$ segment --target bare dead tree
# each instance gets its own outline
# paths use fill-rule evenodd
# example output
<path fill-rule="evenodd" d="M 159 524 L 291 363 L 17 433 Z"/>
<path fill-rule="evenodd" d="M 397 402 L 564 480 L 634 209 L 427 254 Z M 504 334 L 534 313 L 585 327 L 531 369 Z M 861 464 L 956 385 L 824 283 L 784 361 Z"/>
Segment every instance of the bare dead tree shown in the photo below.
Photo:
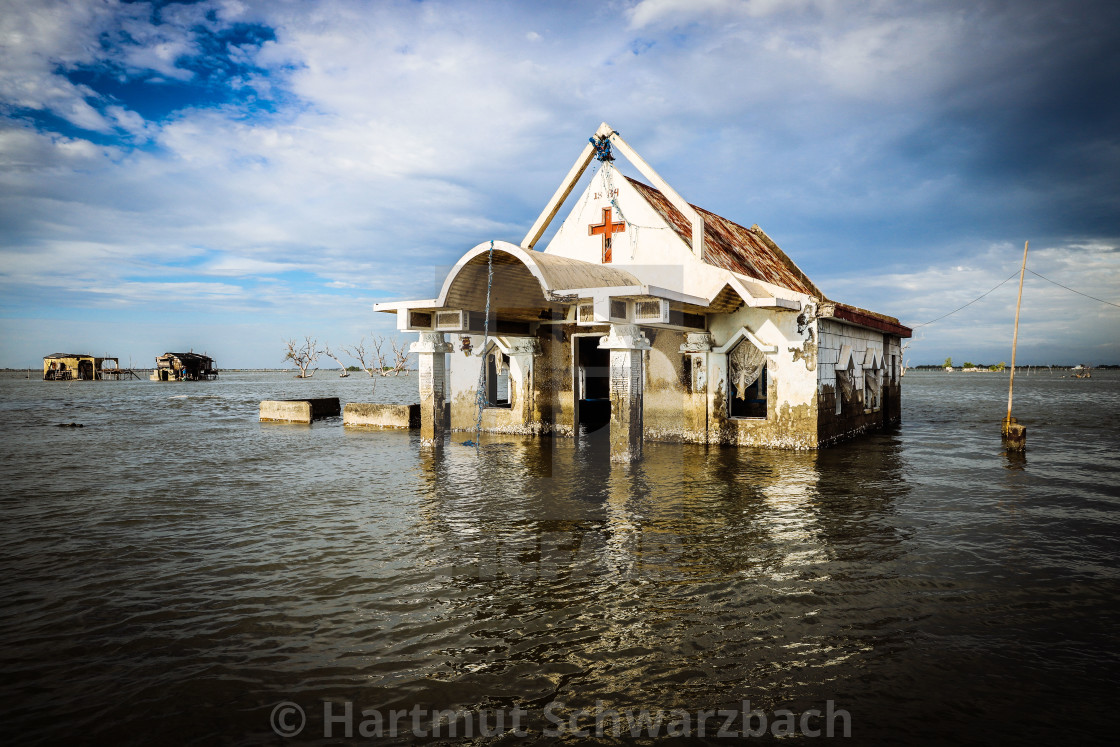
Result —
<path fill-rule="evenodd" d="M 305 335 L 305 340 L 301 343 L 294 339 L 285 340 L 287 351 L 284 357 L 284 361 L 290 361 L 301 371 L 297 378 L 310 378 L 314 372 L 307 374 L 307 368 L 317 360 L 322 351 L 317 348 L 317 339 Z"/>
<path fill-rule="evenodd" d="M 324 354 L 335 361 L 341 369 L 340 378 L 344 378 L 350 375 L 345 365 L 339 358 L 339 357 L 332 352 L 328 344 L 324 346 L 323 353 Z M 344 348 L 342 352 L 346 352 Z"/>
<path fill-rule="evenodd" d="M 394 364 L 391 370 L 392 376 L 398 376 L 403 372 L 407 374 L 407 366 L 410 353 L 407 343 L 398 344 L 397 340 L 393 339 L 391 342 L 394 359 Z"/>
<path fill-rule="evenodd" d="M 386 376 L 385 354 L 383 349 L 385 338 L 379 335 L 373 337 L 371 343 L 373 350 L 372 357 L 376 364 L 374 369 L 377 374 L 381 376 Z"/>
<path fill-rule="evenodd" d="M 341 349 L 347 354 L 358 361 L 359 365 L 370 377 L 374 376 L 379 360 L 376 356 L 379 347 L 371 351 L 366 349 L 366 339 L 364 336 L 356 346 Z"/>
<path fill-rule="evenodd" d="M 409 352 L 407 344 L 401 344 L 395 339 L 388 340 L 392 352 L 385 350 L 386 337 L 378 335 L 370 338 L 367 348 L 367 338 L 363 337 L 361 341 L 355 346 L 350 348 L 344 348 L 344 352 L 356 359 L 361 367 L 371 377 L 376 374 L 382 376 L 397 376 L 403 371 L 407 371 Z"/>

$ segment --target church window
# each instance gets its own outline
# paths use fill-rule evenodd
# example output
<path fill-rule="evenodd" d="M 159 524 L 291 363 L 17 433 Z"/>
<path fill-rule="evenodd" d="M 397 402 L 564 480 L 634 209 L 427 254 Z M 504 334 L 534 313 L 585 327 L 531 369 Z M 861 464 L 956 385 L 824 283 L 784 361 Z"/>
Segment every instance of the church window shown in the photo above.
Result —
<path fill-rule="evenodd" d="M 881 381 L 881 368 L 869 368 L 864 371 L 864 405 L 866 409 L 876 410 L 880 408 Z"/>
<path fill-rule="evenodd" d="M 765 354 L 749 340 L 743 339 L 728 353 L 729 397 L 729 416 L 743 418 L 767 418 L 767 368 Z"/>
<path fill-rule="evenodd" d="M 854 404 L 856 399 L 855 384 L 855 373 L 854 362 L 849 358 L 848 365 L 844 368 L 837 370 L 836 375 L 837 386 L 836 401 L 836 414 L 839 415 L 843 413 L 846 405 L 850 407 Z"/>

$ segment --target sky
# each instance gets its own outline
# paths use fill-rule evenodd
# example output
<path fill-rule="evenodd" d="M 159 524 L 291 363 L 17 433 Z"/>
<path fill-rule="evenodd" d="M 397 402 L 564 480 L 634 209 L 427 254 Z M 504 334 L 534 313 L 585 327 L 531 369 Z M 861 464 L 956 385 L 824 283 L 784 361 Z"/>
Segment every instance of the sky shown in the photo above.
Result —
<path fill-rule="evenodd" d="M 1120 3 L 1064 1 L 600 0 L 593 2 L 150 1 L 98 0 L 0 0 L 0 367 L 37 367 L 52 352 L 110 353 L 143 368 L 168 349 L 206 351 L 224 368 L 281 366 L 287 338 L 313 337 L 337 350 L 374 335 L 396 335 L 393 316 L 371 312 L 376 301 L 430 297 L 446 269 L 468 249 L 491 238 L 519 243 L 601 121 L 608 122 L 687 200 L 747 226 L 758 223 L 830 297 L 918 324 L 937 318 L 1012 278 L 976 304 L 916 331 L 906 363 L 1008 361 L 1022 243 L 1030 240 L 1030 270 L 1113 305 L 1120 299 Z M 1120 364 L 1120 308 L 1070 292 L 1028 272 L 1019 337 L 1019 363 Z"/>

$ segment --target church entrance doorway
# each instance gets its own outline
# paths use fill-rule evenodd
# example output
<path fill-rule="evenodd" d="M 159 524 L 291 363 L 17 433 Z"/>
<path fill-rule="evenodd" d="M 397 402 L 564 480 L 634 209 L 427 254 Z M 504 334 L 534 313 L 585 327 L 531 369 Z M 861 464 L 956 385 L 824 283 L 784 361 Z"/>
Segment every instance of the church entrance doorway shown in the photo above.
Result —
<path fill-rule="evenodd" d="M 609 378 L 610 351 L 598 347 L 601 334 L 573 335 L 574 374 L 575 378 L 573 390 L 576 402 L 575 413 L 577 435 L 588 435 L 609 425 L 611 413 Z"/>

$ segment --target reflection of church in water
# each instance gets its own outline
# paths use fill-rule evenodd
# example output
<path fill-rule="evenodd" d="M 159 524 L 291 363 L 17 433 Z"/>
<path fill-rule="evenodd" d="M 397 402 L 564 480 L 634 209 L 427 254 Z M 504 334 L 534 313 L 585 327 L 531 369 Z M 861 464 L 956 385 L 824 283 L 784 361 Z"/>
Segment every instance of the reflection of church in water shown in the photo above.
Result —
<path fill-rule="evenodd" d="M 896 319 L 830 300 L 757 225 L 747 228 L 687 203 L 605 123 L 598 131 L 520 245 L 488 241 L 468 251 L 448 273 L 436 298 L 376 304 L 376 310 L 397 314 L 399 330 L 418 332 L 422 434 L 425 441 L 441 440 L 445 429 L 468 430 L 475 428 L 479 388 L 482 392 L 481 429 L 493 432 L 571 435 L 609 425 L 611 458 L 623 462 L 640 457 L 644 440 L 814 449 L 900 420 L 900 339 L 912 333 Z M 538 251 L 536 244 L 595 158 L 602 164 L 547 246 Z M 613 153 L 624 155 L 653 186 L 622 175 L 613 165 Z"/>
<path fill-rule="evenodd" d="M 707 448 L 689 444 L 648 444 L 649 459 L 620 470 L 575 439 L 538 440 L 497 434 L 479 451 L 456 447 L 418 460 L 422 494 L 411 538 L 422 544 L 424 561 L 446 577 L 448 619 L 471 621 L 470 645 L 455 650 L 441 666 L 461 677 L 506 663 L 493 652 L 532 663 L 533 671 L 546 674 L 525 686 L 524 697 L 555 698 L 555 682 L 572 664 L 601 656 L 617 662 L 618 650 L 667 652 L 660 661 L 668 669 L 694 669 L 698 636 L 744 671 L 782 672 L 813 664 L 858 660 L 867 654 L 864 634 L 849 629 L 847 617 L 817 614 L 826 603 L 839 610 L 868 603 L 867 578 L 848 574 L 871 556 L 884 576 L 898 570 L 889 564 L 906 552 L 907 527 L 898 525 L 897 504 L 910 492 L 894 434 L 872 435 L 865 448 L 806 451 Z M 595 674 L 631 693 L 633 669 L 608 667 Z M 718 617 L 719 627 L 704 627 Z"/>

